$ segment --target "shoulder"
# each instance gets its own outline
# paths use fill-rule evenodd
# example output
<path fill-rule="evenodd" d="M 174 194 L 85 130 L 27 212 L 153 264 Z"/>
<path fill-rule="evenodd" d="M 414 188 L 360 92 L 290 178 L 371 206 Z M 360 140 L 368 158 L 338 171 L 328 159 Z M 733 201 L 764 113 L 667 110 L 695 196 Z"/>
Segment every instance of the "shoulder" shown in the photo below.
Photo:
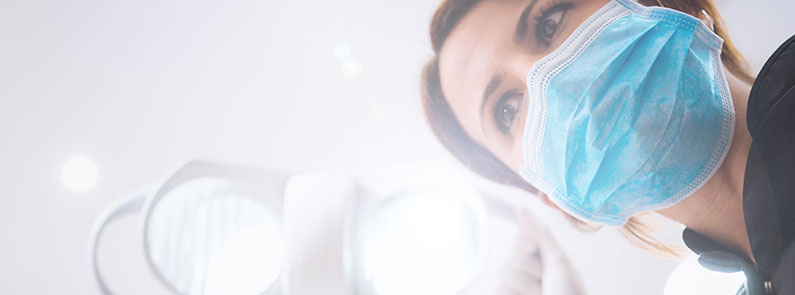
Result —
<path fill-rule="evenodd" d="M 747 123 L 752 135 L 754 135 L 759 127 L 764 121 L 768 119 L 769 115 L 780 107 L 786 107 L 778 104 L 784 101 L 795 101 L 795 35 L 780 46 L 767 61 L 759 73 L 754 83 L 749 97 L 747 113 Z"/>
<path fill-rule="evenodd" d="M 779 295 L 791 295 L 795 294 L 795 280 L 791 279 L 795 277 L 795 245 L 789 247 L 789 249 L 783 257 L 776 274 L 773 279 L 773 286 Z"/>
<path fill-rule="evenodd" d="M 769 59 L 760 72 L 749 95 L 747 114 L 748 126 L 752 139 L 752 145 L 747 159 L 743 190 L 743 207 L 748 233 L 754 255 L 760 270 L 766 273 L 773 273 L 780 262 L 784 250 L 795 243 L 795 215 L 791 208 L 795 208 L 795 164 L 795 139 L 792 135 L 795 131 L 795 35 L 781 45 Z"/>

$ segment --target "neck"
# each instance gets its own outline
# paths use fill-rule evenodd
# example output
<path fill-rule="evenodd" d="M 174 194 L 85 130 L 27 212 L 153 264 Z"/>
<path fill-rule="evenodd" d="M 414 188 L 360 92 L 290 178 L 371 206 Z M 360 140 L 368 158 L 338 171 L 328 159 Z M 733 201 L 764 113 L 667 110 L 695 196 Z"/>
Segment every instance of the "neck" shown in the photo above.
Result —
<path fill-rule="evenodd" d="M 746 125 L 746 109 L 750 88 L 749 84 L 726 72 L 728 77 L 730 90 L 735 108 L 736 117 L 735 124 L 735 131 L 730 148 L 725 159 L 714 175 L 704 186 L 689 197 L 670 207 L 657 211 L 662 215 L 680 223 L 697 232 L 725 246 L 734 252 L 745 256 L 750 261 L 755 264 L 752 253 L 744 219 L 742 203 L 742 194 L 744 175 L 747 157 L 751 143 L 751 138 Z"/>

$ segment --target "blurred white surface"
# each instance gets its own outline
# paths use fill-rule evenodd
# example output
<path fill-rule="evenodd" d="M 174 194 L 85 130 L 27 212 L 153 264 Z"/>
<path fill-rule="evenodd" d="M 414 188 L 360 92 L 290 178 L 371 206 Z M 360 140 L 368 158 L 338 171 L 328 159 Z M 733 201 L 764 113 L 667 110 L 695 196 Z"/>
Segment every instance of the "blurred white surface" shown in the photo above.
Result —
<path fill-rule="evenodd" d="M 355 182 L 349 178 L 318 173 L 306 173 L 293 176 L 288 180 L 285 188 L 284 225 L 288 251 L 287 270 L 285 288 L 290 294 L 317 294 L 340 295 L 350 294 L 352 290 L 350 280 L 344 276 L 348 266 L 345 262 L 345 252 L 347 219 L 345 218 L 352 200 L 360 195 Z"/>
<path fill-rule="evenodd" d="M 363 180 L 373 189 L 385 194 L 440 174 L 457 176 L 462 168 L 436 143 L 425 124 L 419 102 L 419 69 L 431 53 L 426 28 L 436 1 L 335 0 L 313 1 L 262 0 L 258 1 L 112 0 L 104 1 L 0 0 L 0 171 L 0 194 L 5 203 L 0 209 L 0 233 L 5 238 L 0 245 L 0 294 L 94 294 L 86 259 L 88 230 L 102 207 L 129 190 L 158 178 L 180 161 L 199 156 L 258 167 L 341 172 Z M 660 294 L 674 262 L 658 259 L 630 245 L 612 230 L 586 236 L 568 227 L 556 212 L 538 209 L 584 277 L 588 294 Z M 737 45 L 758 69 L 770 53 L 795 31 L 795 2 L 783 0 L 737 1 L 725 1 L 722 10 Z M 138 219 L 130 217 L 109 226 L 99 255 L 111 285 L 122 294 L 164 294 L 164 290 L 147 271 L 136 232 Z M 98 183 L 86 193 L 74 192 L 62 184 L 61 169 L 67 158 L 79 154 L 92 159 L 98 168 Z M 354 57 L 359 63 L 344 63 Z"/>
<path fill-rule="evenodd" d="M 664 295 L 717 295 L 736 294 L 745 281 L 745 276 L 742 272 L 724 273 L 711 271 L 701 266 L 696 255 L 691 255 L 685 259 L 675 268 L 665 286 L 665 290 Z"/>

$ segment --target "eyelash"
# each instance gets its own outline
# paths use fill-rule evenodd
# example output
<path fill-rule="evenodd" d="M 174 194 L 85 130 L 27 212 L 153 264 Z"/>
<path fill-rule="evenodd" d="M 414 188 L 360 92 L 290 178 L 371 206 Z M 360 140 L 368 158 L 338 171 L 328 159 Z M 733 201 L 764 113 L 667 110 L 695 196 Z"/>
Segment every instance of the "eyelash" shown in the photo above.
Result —
<path fill-rule="evenodd" d="M 564 18 L 567 11 L 573 7 L 573 3 L 569 2 L 565 3 L 560 3 L 557 1 L 551 1 L 544 10 L 543 8 L 541 15 L 534 18 L 535 22 L 534 26 L 535 26 L 536 37 L 538 41 L 544 44 L 548 47 L 551 46 L 551 36 L 547 38 L 543 36 L 543 25 L 554 13 L 562 12 L 560 19 L 561 23 Z M 559 22 L 557 27 L 554 29 L 553 36 L 558 31 L 560 24 Z"/>
<path fill-rule="evenodd" d="M 497 127 L 502 133 L 507 135 L 510 134 L 509 130 L 515 120 L 517 115 L 521 112 L 522 108 L 521 92 L 514 90 L 509 90 L 502 95 L 497 102 L 493 111 L 493 116 Z M 501 113 L 510 100 L 515 98 L 518 96 L 519 102 L 513 115 L 511 119 L 510 125 L 506 126 L 501 120 L 502 115 Z"/>

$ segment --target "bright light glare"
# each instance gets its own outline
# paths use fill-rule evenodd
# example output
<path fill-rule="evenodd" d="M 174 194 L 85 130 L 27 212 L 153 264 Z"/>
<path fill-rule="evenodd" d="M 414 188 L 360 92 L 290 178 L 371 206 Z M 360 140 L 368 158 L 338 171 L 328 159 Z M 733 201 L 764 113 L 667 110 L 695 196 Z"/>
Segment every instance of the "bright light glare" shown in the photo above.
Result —
<path fill-rule="evenodd" d="M 75 156 L 66 161 L 62 168 L 61 174 L 63 183 L 70 189 L 74 191 L 81 192 L 87 191 L 94 187 L 98 179 L 98 170 L 94 162 L 87 158 L 80 156 Z"/>
<path fill-rule="evenodd" d="M 340 42 L 336 44 L 335 44 L 333 49 L 333 53 L 334 57 L 341 61 L 351 56 L 351 49 L 346 43 Z"/>
<path fill-rule="evenodd" d="M 676 267 L 670 276 L 665 286 L 664 295 L 716 295 L 735 294 L 745 280 L 745 276 L 742 272 L 726 273 L 710 271 L 699 264 L 698 257 L 694 256 L 686 259 Z"/>
<path fill-rule="evenodd" d="M 439 295 L 459 293 L 473 280 L 483 265 L 485 254 L 485 221 L 476 214 L 476 210 L 459 196 L 441 191 L 417 191 L 391 199 L 375 212 L 363 249 L 365 275 L 378 294 L 430 294 Z"/>
<path fill-rule="evenodd" d="M 340 71 L 343 76 L 349 79 L 355 79 L 359 77 L 362 73 L 363 67 L 360 61 L 355 58 L 351 57 L 342 61 Z"/>

